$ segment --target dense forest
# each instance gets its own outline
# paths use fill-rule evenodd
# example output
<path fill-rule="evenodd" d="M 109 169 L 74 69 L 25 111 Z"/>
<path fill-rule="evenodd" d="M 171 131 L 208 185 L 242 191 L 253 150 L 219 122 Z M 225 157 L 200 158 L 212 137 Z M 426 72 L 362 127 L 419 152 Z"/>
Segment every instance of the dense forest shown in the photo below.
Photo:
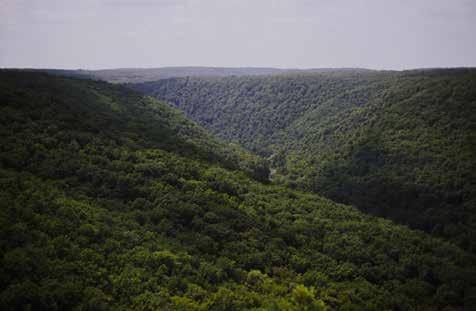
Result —
<path fill-rule="evenodd" d="M 316 194 L 267 180 L 268 169 L 260 158 L 211 136 L 177 110 L 163 103 L 120 86 L 102 82 L 55 76 L 41 73 L 0 70 L 0 261 L 0 305 L 7 310 L 327 310 L 458 310 L 476 305 L 476 257 L 455 244 L 362 212 L 353 207 L 335 203 Z M 337 82 L 329 81 L 329 95 L 323 95 L 322 102 L 338 98 Z M 363 87 L 352 78 L 341 81 L 350 89 Z M 251 78 L 233 78 L 226 83 L 250 83 Z M 219 88 L 220 81 L 186 80 L 190 83 L 212 83 Z M 451 92 L 450 97 L 462 110 L 465 106 Z M 456 149 L 457 160 L 468 156 L 460 149 Z M 296 167 L 287 167 L 292 174 L 304 173 Z M 333 132 L 330 137 L 352 133 L 343 127 L 342 134 Z M 455 126 L 459 126 L 471 117 L 466 114 Z M 417 76 L 409 87 L 416 87 L 421 78 Z M 352 125 L 347 116 L 339 126 Z M 353 118 L 367 110 L 354 109 Z M 172 87 L 183 80 L 166 81 Z M 320 134 L 311 130 L 302 137 Z M 303 111 L 302 117 L 312 118 L 312 114 Z M 306 143 L 304 138 L 295 141 L 296 145 Z M 203 88 L 213 97 L 212 88 Z M 257 89 L 264 82 L 256 79 Z M 364 85 L 373 85 L 370 77 Z M 280 94 L 270 90 L 268 96 Z M 300 130 L 297 121 L 292 128 Z M 439 88 L 447 85 L 444 79 Z"/>
<path fill-rule="evenodd" d="M 268 158 L 273 169 L 273 181 L 295 188 L 316 192 L 341 203 L 352 204 L 367 212 L 386 217 L 451 241 L 472 252 L 476 252 L 476 69 L 449 69 L 445 70 L 421 70 L 394 72 L 357 70 L 255 77 L 232 77 L 220 78 L 198 77 L 176 78 L 138 84 L 128 84 L 132 88 L 166 101 L 180 108 L 191 118 L 225 140 L 237 143 L 252 151 Z"/>

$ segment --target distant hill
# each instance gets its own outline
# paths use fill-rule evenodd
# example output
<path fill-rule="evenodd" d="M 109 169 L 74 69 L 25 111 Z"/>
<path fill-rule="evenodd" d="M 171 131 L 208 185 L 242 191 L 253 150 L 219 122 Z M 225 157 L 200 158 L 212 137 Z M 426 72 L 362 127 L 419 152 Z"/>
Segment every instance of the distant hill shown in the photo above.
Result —
<path fill-rule="evenodd" d="M 129 87 L 170 103 L 183 110 L 187 115 L 223 139 L 240 144 L 252 151 L 268 157 L 276 170 L 274 181 L 320 193 L 337 201 L 355 205 L 362 209 L 455 241 L 467 249 L 476 250 L 476 70 L 471 69 L 416 70 L 399 72 L 353 71 L 337 71 L 321 73 L 293 73 L 264 77 L 176 78 L 133 85 Z"/>
<path fill-rule="evenodd" d="M 228 76 L 259 75 L 266 75 L 279 74 L 284 72 L 287 70 L 272 68 L 242 68 L 198 67 L 165 67 L 161 68 L 156 68 L 136 69 L 132 68 L 120 69 L 96 70 L 87 72 L 96 78 L 114 83 L 131 83 L 151 81 L 175 77 L 200 76 L 217 76 L 221 77 Z"/>
<path fill-rule="evenodd" d="M 73 77 L 101 80 L 113 83 L 133 83 L 148 82 L 177 77 L 216 77 L 239 76 L 251 76 L 278 75 L 290 73 L 313 73 L 336 72 L 367 72 L 372 71 L 367 69 L 351 68 L 325 68 L 303 69 L 286 69 L 259 67 L 197 67 L 171 67 L 149 68 L 126 68 L 95 70 L 80 70 L 40 69 L 26 69 L 26 70 L 46 72 L 52 74 Z"/>
<path fill-rule="evenodd" d="M 0 304 L 3 310 L 327 310 L 466 310 L 476 304 L 476 257 L 453 244 L 361 212 L 352 207 L 335 203 L 318 195 L 260 181 L 263 169 L 259 158 L 215 138 L 176 109 L 123 87 L 104 82 L 62 77 L 36 72 L 0 71 L 0 283 Z"/>

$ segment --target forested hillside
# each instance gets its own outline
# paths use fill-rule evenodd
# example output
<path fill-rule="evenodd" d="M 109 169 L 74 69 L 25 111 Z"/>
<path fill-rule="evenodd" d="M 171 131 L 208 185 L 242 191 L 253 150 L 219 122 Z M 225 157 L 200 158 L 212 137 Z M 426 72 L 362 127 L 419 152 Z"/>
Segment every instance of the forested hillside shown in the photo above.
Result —
<path fill-rule="evenodd" d="M 366 211 L 389 218 L 455 242 L 466 249 L 476 252 L 476 71 L 471 69 L 453 69 L 394 72 L 339 71 L 316 74 L 298 74 L 267 77 L 177 78 L 128 86 L 174 104 L 213 133 L 229 141 L 236 142 L 255 152 L 268 157 L 276 171 L 274 181 L 319 193 L 337 201 L 354 205 Z"/>
<path fill-rule="evenodd" d="M 15 71 L 1 71 L 0 76 L 0 260 L 0 303 L 2 309 L 63 310 L 67 309 L 96 310 L 384 310 L 438 309 L 457 310 L 476 305 L 476 257 L 453 244 L 363 213 L 351 207 L 334 203 L 317 195 L 259 181 L 266 170 L 257 158 L 220 142 L 165 104 L 121 87 L 99 82 Z"/>

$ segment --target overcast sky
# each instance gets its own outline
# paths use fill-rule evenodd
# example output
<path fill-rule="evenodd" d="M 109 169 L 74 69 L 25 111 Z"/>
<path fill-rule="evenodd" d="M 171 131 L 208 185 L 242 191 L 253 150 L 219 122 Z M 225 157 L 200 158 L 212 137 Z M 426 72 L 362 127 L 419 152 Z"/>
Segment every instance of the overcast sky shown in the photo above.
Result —
<path fill-rule="evenodd" d="M 204 66 L 263 66 L 287 68 L 346 67 L 361 67 L 379 69 L 398 69 L 432 67 L 476 66 L 476 0 L 70 0 L 0 0 L 0 67 L 71 68 L 97 69 L 102 68 L 179 66 L 199 65 Z"/>

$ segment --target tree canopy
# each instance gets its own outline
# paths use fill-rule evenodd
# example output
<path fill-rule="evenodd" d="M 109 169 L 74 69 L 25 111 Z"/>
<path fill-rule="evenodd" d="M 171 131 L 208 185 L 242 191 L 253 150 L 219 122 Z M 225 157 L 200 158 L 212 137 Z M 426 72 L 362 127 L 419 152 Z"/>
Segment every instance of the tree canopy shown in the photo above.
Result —
<path fill-rule="evenodd" d="M 2 71 L 0 75 L 0 253 L 0 304 L 5 309 L 63 310 L 68 309 L 91 310 L 364 310 L 456 309 L 475 305 L 476 257 L 454 244 L 364 213 L 350 206 L 335 203 L 316 194 L 262 181 L 253 172 L 262 160 L 212 137 L 173 108 L 124 88 L 101 82 L 58 77 L 37 73 Z"/>
<path fill-rule="evenodd" d="M 352 71 L 255 77 L 202 78 L 177 78 L 139 84 L 128 84 L 132 88 L 169 102 L 183 110 L 185 114 L 218 136 L 228 141 L 237 143 L 252 151 L 267 157 L 276 172 L 273 178 L 275 182 L 321 194 L 341 203 L 352 204 L 365 211 L 382 216 L 452 241 L 472 252 L 476 251 L 476 69 L 452 69 L 448 70 L 419 70 L 398 72 Z"/>

